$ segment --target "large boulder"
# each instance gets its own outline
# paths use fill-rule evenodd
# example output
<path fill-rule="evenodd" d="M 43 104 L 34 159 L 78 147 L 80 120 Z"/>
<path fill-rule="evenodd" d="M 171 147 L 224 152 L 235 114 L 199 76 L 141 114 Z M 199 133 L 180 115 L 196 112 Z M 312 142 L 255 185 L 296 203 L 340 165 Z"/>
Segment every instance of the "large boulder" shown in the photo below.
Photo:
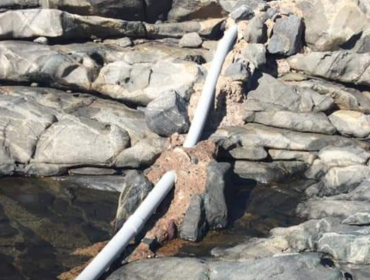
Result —
<path fill-rule="evenodd" d="M 347 51 L 336 51 L 334 52 L 314 52 L 307 54 L 298 54 L 289 58 L 288 62 L 291 68 L 300 71 L 304 72 L 310 75 L 316 76 L 336 81 L 361 85 L 370 85 L 370 57 L 369 53 L 365 53 L 361 54 Z"/>
<path fill-rule="evenodd" d="M 339 110 L 330 115 L 329 118 L 331 122 L 335 127 L 342 135 L 351 136 L 362 138 L 367 138 L 370 133 L 370 117 L 360 112 L 351 111 L 343 110 Z"/>
<path fill-rule="evenodd" d="M 80 165 L 90 165 L 107 166 L 111 165 L 115 157 L 124 149 L 129 145 L 130 138 L 127 132 L 114 125 L 109 125 L 86 119 L 80 119 L 69 117 L 54 124 L 46 130 L 40 138 L 38 142 L 34 158 L 34 162 L 57 164 L 73 166 Z"/>

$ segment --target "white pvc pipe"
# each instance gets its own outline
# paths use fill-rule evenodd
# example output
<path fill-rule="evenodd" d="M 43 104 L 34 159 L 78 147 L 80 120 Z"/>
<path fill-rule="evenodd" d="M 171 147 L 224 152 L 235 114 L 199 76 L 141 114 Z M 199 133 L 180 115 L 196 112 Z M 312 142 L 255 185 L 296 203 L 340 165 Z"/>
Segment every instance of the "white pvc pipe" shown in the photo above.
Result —
<path fill-rule="evenodd" d="M 214 101 L 214 96 L 215 88 L 217 84 L 218 78 L 221 72 L 223 64 L 228 53 L 234 44 L 237 37 L 238 29 L 237 25 L 235 23 L 225 34 L 222 40 L 219 42 L 218 47 L 205 82 L 200 99 L 198 103 L 192 123 L 186 139 L 184 145 L 185 148 L 189 148 L 194 147 L 200 138 L 207 119 L 208 113 Z"/>
<path fill-rule="evenodd" d="M 104 248 L 83 271 L 75 280 L 96 280 L 103 274 L 114 260 L 119 257 L 130 241 L 139 231 L 171 190 L 176 180 L 176 175 L 174 171 L 168 171 L 161 179 L 131 217 L 127 220 L 123 226 L 118 232 Z M 183 147 L 193 147 L 198 141 L 201 135 L 209 110 L 214 98 L 214 92 L 222 66 L 227 54 L 235 41 L 237 34 L 237 26 L 235 25 L 228 30 L 223 38 L 220 42 L 202 92 L 189 133 Z"/>
<path fill-rule="evenodd" d="M 132 216 L 127 220 L 123 226 L 118 232 L 104 248 L 83 271 L 75 280 L 95 280 L 103 274 L 109 266 L 123 251 L 129 243 L 129 242 L 140 230 L 148 219 L 153 214 L 164 198 L 165 198 L 172 188 L 176 180 L 176 176 L 175 172 L 171 171 L 166 173 L 156 185 Z"/>

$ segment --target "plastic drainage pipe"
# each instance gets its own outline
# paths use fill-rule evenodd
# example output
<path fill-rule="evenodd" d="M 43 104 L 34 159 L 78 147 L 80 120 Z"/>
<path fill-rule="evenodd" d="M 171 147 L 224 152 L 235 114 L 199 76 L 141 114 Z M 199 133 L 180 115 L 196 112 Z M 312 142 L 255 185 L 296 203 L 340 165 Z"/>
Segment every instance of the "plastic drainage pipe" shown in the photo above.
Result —
<path fill-rule="evenodd" d="M 237 37 L 238 29 L 237 25 L 233 25 L 226 33 L 222 40 L 220 41 L 208 75 L 204 85 L 200 99 L 198 103 L 192 123 L 186 139 L 184 145 L 185 148 L 190 148 L 195 146 L 199 140 L 206 122 L 209 111 L 214 101 L 214 96 L 215 88 L 217 84 L 218 78 L 222 69 L 223 64 L 228 53 L 234 44 Z"/>
<path fill-rule="evenodd" d="M 174 171 L 169 171 L 163 176 L 150 193 L 135 212 L 125 223 L 118 232 L 104 248 L 83 271 L 75 280 L 96 280 L 102 275 L 116 258 L 119 257 L 130 241 L 141 229 L 148 219 L 153 214 L 172 188 L 176 180 L 176 175 Z M 183 147 L 189 148 L 195 146 L 200 137 L 206 121 L 209 110 L 214 98 L 214 92 L 221 69 L 227 54 L 233 45 L 237 36 L 238 27 L 235 25 L 226 32 L 224 37 L 219 44 L 210 70 L 205 83 L 201 98 L 200 98 L 191 127 Z"/>

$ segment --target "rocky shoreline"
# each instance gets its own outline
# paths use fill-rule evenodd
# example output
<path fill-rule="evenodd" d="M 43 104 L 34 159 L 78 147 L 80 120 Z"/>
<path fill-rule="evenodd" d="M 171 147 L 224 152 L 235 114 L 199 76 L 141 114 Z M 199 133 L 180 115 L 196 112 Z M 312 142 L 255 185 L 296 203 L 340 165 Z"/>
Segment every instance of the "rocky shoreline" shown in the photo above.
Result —
<path fill-rule="evenodd" d="M 0 176 L 63 176 L 55 180 L 80 180 L 78 184 L 108 191 L 121 192 L 115 226 L 117 230 L 145 197 L 166 170 L 176 169 L 180 178 L 173 194 L 160 208 L 138 240 L 130 263 L 116 269 L 106 279 L 299 279 L 364 280 L 370 278 L 370 89 L 370 5 L 364 0 L 289 0 L 273 1 L 255 0 L 155 1 L 151 0 L 103 1 L 10 0 L 0 4 Z M 201 241 L 208 231 L 233 226 L 230 217 L 235 189 L 233 178 L 281 191 L 279 185 L 298 178 L 303 182 L 283 191 L 300 194 L 294 214 L 305 222 L 285 227 L 273 228 L 267 236 L 251 238 L 234 246 L 213 248 L 207 258 L 189 258 L 171 257 L 143 259 L 148 256 L 155 257 L 157 248 L 176 238 L 194 241 Z M 180 148 L 189 127 L 218 41 L 229 26 L 235 23 L 240 27 L 236 47 L 227 57 L 216 91 L 216 99 L 201 143 L 193 149 Z"/>

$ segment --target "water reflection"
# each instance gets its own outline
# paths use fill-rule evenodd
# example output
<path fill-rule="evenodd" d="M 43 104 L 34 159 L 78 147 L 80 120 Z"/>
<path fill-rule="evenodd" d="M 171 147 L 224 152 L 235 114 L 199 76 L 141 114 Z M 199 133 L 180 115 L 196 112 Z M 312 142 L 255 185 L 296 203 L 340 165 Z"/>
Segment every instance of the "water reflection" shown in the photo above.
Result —
<path fill-rule="evenodd" d="M 54 279 L 61 273 L 84 263 L 88 257 L 72 253 L 78 248 L 88 247 L 93 244 L 110 238 L 112 227 L 111 222 L 114 218 L 117 206 L 118 193 L 110 192 L 104 192 L 90 189 L 80 188 L 74 184 L 70 186 L 50 179 L 24 178 L 0 178 L 0 279 L 8 280 L 29 279 L 47 280 Z"/>

